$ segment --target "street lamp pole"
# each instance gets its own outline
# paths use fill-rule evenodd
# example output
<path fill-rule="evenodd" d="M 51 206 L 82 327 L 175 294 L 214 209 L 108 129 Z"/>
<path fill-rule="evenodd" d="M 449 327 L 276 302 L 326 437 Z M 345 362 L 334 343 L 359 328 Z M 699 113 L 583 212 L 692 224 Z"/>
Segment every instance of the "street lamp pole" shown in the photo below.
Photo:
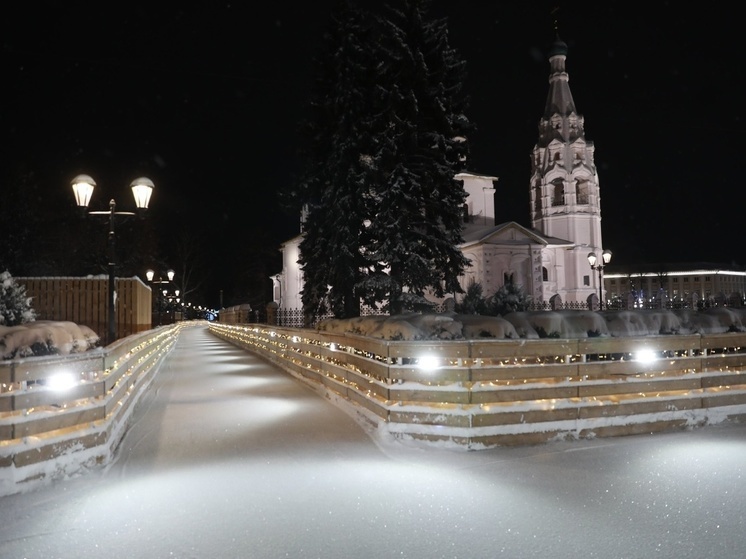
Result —
<path fill-rule="evenodd" d="M 145 177 L 140 177 L 130 183 L 137 209 L 137 213 L 128 211 L 117 211 L 115 199 L 110 199 L 108 211 L 87 211 L 88 215 L 105 215 L 109 217 L 108 246 L 108 330 L 107 344 L 113 343 L 117 338 L 116 325 L 116 299 L 115 276 L 116 261 L 115 244 L 115 219 L 120 216 L 128 216 L 141 215 L 147 209 L 154 186 L 151 180 Z M 84 211 L 88 208 L 96 183 L 90 176 L 82 174 L 75 177 L 71 182 L 77 205 Z"/>
<path fill-rule="evenodd" d="M 603 311 L 603 285 L 602 272 L 604 268 L 610 261 L 612 256 L 612 252 L 608 250 L 604 250 L 602 253 L 602 261 L 598 261 L 597 255 L 593 252 L 589 253 L 587 257 L 592 270 L 597 270 L 598 274 L 599 304 L 599 309 Z"/>
<path fill-rule="evenodd" d="M 166 290 L 161 289 L 160 285 L 165 284 L 172 282 L 175 276 L 175 272 L 170 268 L 166 273 L 167 280 L 160 276 L 154 281 L 155 274 L 154 270 L 150 269 L 146 271 L 147 281 L 152 284 L 157 284 L 160 286 L 157 288 L 158 294 L 157 302 L 158 310 L 158 326 L 161 326 L 162 292 L 165 297 Z"/>

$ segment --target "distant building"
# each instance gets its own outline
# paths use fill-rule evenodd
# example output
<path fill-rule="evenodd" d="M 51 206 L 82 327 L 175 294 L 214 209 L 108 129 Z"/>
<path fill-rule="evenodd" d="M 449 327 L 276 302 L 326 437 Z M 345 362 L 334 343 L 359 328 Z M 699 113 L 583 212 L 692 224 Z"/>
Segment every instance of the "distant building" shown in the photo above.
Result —
<path fill-rule="evenodd" d="M 610 308 L 701 308 L 715 306 L 742 307 L 746 301 L 746 268 L 736 266 L 726 267 L 710 263 L 695 263 L 693 264 L 644 264 L 632 266 L 615 266 L 612 273 L 605 273 L 604 282 Z"/>

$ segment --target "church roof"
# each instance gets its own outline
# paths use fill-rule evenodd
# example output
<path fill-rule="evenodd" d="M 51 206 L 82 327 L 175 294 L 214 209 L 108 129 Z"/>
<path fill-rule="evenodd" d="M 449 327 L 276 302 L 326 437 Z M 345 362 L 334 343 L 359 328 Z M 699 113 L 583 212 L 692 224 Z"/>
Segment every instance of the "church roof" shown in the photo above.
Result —
<path fill-rule="evenodd" d="M 537 244 L 547 246 L 562 246 L 573 247 L 574 243 L 567 240 L 543 235 L 536 230 L 527 228 L 513 221 L 491 226 L 465 224 L 463 234 L 464 241 L 461 245 L 462 249 L 472 245 L 485 243 L 510 245 L 511 244 L 524 246 L 528 244 Z"/>
<path fill-rule="evenodd" d="M 549 79 L 550 87 L 544 113 L 544 118 L 549 119 L 554 115 L 566 116 L 577 112 L 569 85 L 569 78 L 565 68 L 565 61 L 567 53 L 567 45 L 557 36 L 550 49 L 549 56 L 551 71 Z"/>

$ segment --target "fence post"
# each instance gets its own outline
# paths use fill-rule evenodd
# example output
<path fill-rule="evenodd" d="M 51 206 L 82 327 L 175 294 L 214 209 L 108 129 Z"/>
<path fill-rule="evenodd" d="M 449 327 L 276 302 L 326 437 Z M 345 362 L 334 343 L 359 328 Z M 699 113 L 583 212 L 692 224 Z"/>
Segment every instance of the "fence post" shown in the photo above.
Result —
<path fill-rule="evenodd" d="M 267 310 L 267 324 L 270 325 L 278 326 L 278 304 L 275 302 L 268 303 L 266 308 Z"/>

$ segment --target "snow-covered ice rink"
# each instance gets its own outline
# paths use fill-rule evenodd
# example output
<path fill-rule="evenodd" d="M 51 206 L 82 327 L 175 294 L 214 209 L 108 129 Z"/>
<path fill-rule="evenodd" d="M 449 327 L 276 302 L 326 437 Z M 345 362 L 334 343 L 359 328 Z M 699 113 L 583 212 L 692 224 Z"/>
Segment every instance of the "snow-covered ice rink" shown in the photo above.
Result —
<path fill-rule="evenodd" d="M 377 434 L 344 406 L 324 398 L 311 387 L 257 357 L 212 336 L 205 327 L 184 328 L 175 348 L 133 413 L 133 421 L 111 465 L 46 486 L 0 498 L 0 556 L 4 559 L 81 558 L 238 558 L 504 558 L 702 559 L 746 558 L 746 424 L 729 423 L 693 430 L 640 436 L 552 443 L 537 446 L 473 451 L 427 448 L 399 443 Z"/>

